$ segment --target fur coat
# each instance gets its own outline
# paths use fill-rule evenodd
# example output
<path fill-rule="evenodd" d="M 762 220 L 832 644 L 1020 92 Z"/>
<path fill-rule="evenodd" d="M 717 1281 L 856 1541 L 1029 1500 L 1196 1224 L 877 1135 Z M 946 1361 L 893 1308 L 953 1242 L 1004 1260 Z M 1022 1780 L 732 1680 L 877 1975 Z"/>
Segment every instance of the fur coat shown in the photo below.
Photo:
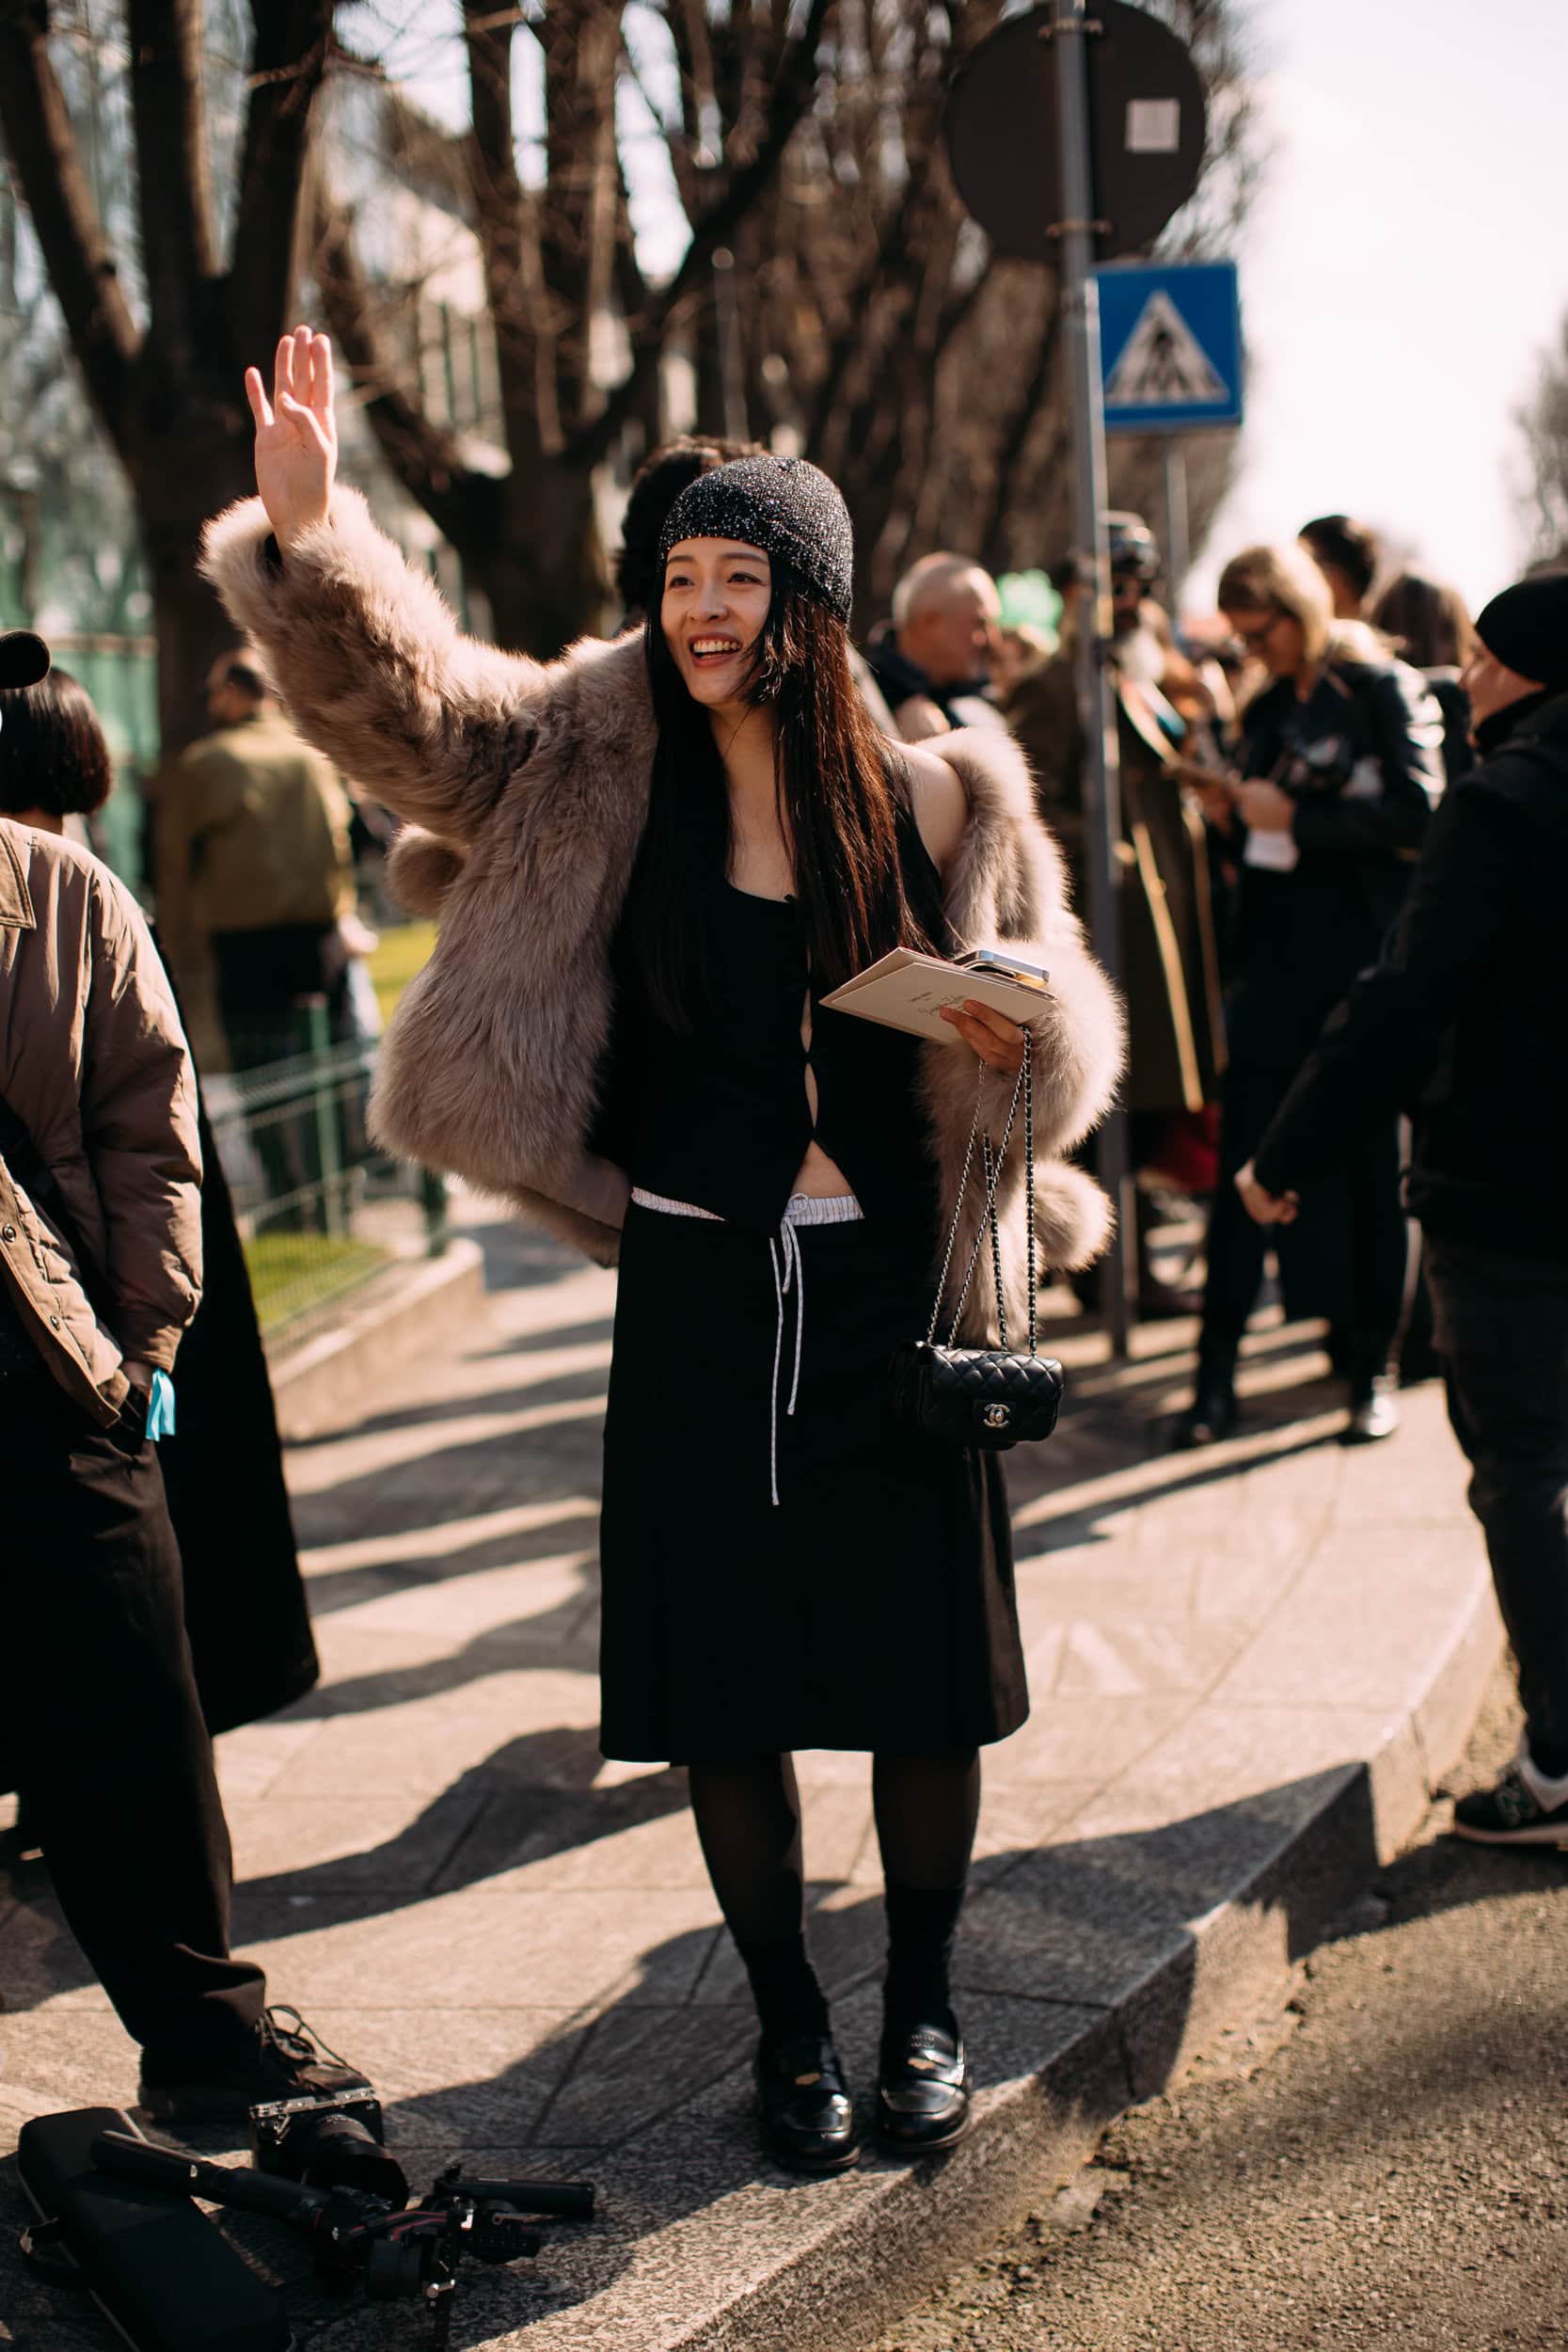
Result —
<path fill-rule="evenodd" d="M 278 559 L 260 501 L 240 502 L 207 526 L 202 564 L 238 627 L 255 643 L 295 723 L 368 794 L 411 823 L 395 849 L 390 883 L 410 910 L 439 914 L 436 950 L 402 999 L 384 1043 L 372 1105 L 373 1130 L 388 1149 L 499 1195 L 603 1264 L 615 1262 L 627 1176 L 587 1152 L 612 1008 L 609 950 L 645 820 L 655 728 L 641 637 L 581 643 L 547 665 L 465 638 L 436 589 L 375 528 L 356 493 L 338 490 L 330 517 Z M 1051 993 L 1035 1030 L 1037 1206 L 1042 1265 L 1075 1270 L 1096 1258 L 1108 1237 L 1109 1205 L 1089 1178 L 1062 1158 L 1106 1111 L 1122 1064 L 1120 1005 L 1070 914 L 1061 858 L 1036 817 L 1030 771 L 1001 730 L 957 733 L 930 743 L 965 783 L 971 818 L 943 881 L 946 914 L 958 936 L 975 945 L 1007 945 L 1051 970 Z M 921 1079 L 946 1223 L 953 1213 L 975 1103 L 976 1060 L 965 1047 L 927 1044 Z M 1022 1152 L 1009 1152 L 999 1202 L 1009 1311 L 1022 1309 L 1026 1288 Z M 972 1184 L 959 1240 L 966 1253 L 979 1216 L 979 1188 Z M 1005 1106 L 1011 1082 L 987 1076 L 988 1115 Z M 978 1338 L 986 1303 L 976 1280 L 967 1327 Z"/>

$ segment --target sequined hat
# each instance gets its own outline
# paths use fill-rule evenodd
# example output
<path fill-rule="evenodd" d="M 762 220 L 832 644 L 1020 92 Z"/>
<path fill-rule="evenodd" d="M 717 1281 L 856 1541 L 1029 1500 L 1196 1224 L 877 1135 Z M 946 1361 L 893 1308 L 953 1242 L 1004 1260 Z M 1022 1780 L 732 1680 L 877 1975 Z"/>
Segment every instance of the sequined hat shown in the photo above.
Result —
<path fill-rule="evenodd" d="M 659 550 L 659 580 L 671 548 L 683 539 L 722 537 L 754 547 L 792 567 L 806 592 L 845 623 L 851 612 L 853 566 L 852 529 L 843 497 L 826 474 L 805 459 L 760 454 L 730 462 L 699 477 L 680 494 L 666 521 Z"/>

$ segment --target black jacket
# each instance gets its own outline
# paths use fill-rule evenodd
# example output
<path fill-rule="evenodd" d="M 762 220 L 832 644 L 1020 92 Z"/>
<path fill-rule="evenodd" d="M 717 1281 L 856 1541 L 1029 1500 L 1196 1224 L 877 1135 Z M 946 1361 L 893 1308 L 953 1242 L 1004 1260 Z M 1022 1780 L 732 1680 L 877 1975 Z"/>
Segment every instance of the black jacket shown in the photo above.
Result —
<path fill-rule="evenodd" d="M 1403 898 L 1432 812 L 1443 787 L 1440 718 L 1419 674 L 1401 663 L 1338 660 L 1328 666 L 1306 701 L 1299 701 L 1292 681 L 1281 680 L 1253 702 L 1244 717 L 1243 772 L 1280 783 L 1296 803 L 1291 832 L 1299 859 L 1290 872 L 1243 863 L 1241 869 L 1227 1032 L 1232 1063 L 1294 1071 L 1310 1049 L 1324 1020 L 1362 969 L 1373 961 Z"/>
<path fill-rule="evenodd" d="M 895 633 L 890 628 L 867 647 L 866 661 L 895 720 L 900 705 L 913 698 L 923 698 L 935 704 L 953 729 L 960 729 L 985 718 L 985 712 L 976 713 L 975 705 L 989 699 L 985 676 L 940 687 L 932 683 L 923 668 L 899 652 Z"/>
<path fill-rule="evenodd" d="M 1415 1111 L 1417 1141 L 1408 1184 L 1409 1205 L 1431 1233 L 1522 1256 L 1568 1262 L 1568 693 L 1516 705 L 1481 730 L 1481 764 L 1450 789 L 1433 822 L 1403 913 L 1376 968 L 1362 977 L 1327 1026 L 1255 1156 L 1259 1181 L 1273 1193 L 1299 1189 L 1336 1167 L 1358 1135 L 1402 1103 Z"/>

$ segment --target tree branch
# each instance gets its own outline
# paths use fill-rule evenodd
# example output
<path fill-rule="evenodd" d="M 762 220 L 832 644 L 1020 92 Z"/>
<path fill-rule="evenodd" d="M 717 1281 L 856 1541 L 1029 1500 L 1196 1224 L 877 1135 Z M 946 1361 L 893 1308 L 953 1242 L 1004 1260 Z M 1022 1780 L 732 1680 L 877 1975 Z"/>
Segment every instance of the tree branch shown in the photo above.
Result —
<path fill-rule="evenodd" d="M 730 238 L 774 175 L 790 138 L 811 103 L 816 84 L 817 52 L 833 0 L 812 0 L 805 24 L 782 64 L 770 96 L 767 127 L 752 158 L 731 176 L 726 189 L 699 220 L 680 265 L 654 305 L 632 328 L 632 366 L 597 417 L 574 436 L 569 446 L 574 462 L 596 462 L 609 451 L 621 428 L 643 396 L 648 372 L 658 365 L 672 318 L 705 274 L 714 251 Z"/>
<path fill-rule="evenodd" d="M 1017 494 L 1016 470 L 1051 386 L 1058 347 L 1061 315 L 1053 286 L 1037 349 L 1036 359 L 1030 379 L 996 454 L 992 502 L 980 539 L 981 561 L 993 572 L 1001 568 L 1004 531 Z"/>
<path fill-rule="evenodd" d="M 151 332 L 149 347 L 164 375 L 177 378 L 192 373 L 205 295 L 217 270 L 201 72 L 201 0 L 130 0 L 127 18 L 137 161 L 136 185 Z"/>
<path fill-rule="evenodd" d="M 240 358 L 264 365 L 273 345 L 289 326 L 296 272 L 312 119 L 325 70 L 334 9 L 333 0 L 252 0 L 254 33 L 246 115 L 236 185 L 236 216 L 230 277 L 230 310 L 234 342 Z"/>
<path fill-rule="evenodd" d="M 68 109 L 48 54 L 46 13 L 40 0 L 0 0 L 0 126 L 91 401 L 123 460 L 131 440 L 130 391 L 141 341 L 105 239 Z"/>
<path fill-rule="evenodd" d="M 542 461 L 546 446 L 557 442 L 554 372 L 546 336 L 541 336 L 538 262 L 515 163 L 511 55 L 515 24 L 471 0 L 464 0 L 465 34 L 468 56 L 472 129 L 469 146 L 476 231 L 481 247 L 487 299 L 496 337 L 498 376 L 507 440 L 515 468 L 531 476 Z"/>
<path fill-rule="evenodd" d="M 314 265 L 330 329 L 359 388 L 367 392 L 364 412 L 381 450 L 397 477 L 439 530 L 462 553 L 470 554 L 497 533 L 503 503 L 493 477 L 478 475 L 465 464 L 455 439 L 433 422 L 403 386 L 398 361 L 376 319 L 372 294 L 358 266 L 350 217 L 317 186 L 313 196 Z"/>
<path fill-rule="evenodd" d="M 608 297 L 612 281 L 618 175 L 615 137 L 616 82 L 621 45 L 621 14 L 618 0 L 557 0 L 546 15 L 544 39 L 546 179 L 539 201 L 541 270 L 551 326 L 558 412 L 562 438 L 598 407 L 602 393 L 594 380 L 592 359 L 594 324 Z"/>

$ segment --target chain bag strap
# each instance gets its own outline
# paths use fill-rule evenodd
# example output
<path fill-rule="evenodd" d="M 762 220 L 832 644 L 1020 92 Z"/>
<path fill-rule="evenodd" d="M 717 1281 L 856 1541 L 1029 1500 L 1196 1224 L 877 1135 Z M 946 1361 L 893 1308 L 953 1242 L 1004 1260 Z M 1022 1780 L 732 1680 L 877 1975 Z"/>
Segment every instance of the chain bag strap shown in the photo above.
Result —
<path fill-rule="evenodd" d="M 998 1450 L 1050 1435 L 1056 1422 L 1063 1384 L 1061 1365 L 1037 1354 L 1037 1276 L 1032 1074 L 1033 1037 L 1026 1028 L 1023 1058 L 998 1145 L 983 1124 L 985 1065 L 978 1072 L 975 1109 L 927 1330 L 924 1340 L 903 1343 L 894 1359 L 894 1402 L 900 1418 L 929 1434 Z M 1002 1171 L 1022 1101 L 1023 1109 L 1028 1300 L 1028 1346 L 1026 1355 L 1008 1350 L 997 1199 Z M 992 1350 L 958 1346 L 958 1327 L 989 1230 L 1000 1345 Z M 969 1184 L 978 1150 L 985 1200 L 943 1343 L 937 1336 Z"/>

